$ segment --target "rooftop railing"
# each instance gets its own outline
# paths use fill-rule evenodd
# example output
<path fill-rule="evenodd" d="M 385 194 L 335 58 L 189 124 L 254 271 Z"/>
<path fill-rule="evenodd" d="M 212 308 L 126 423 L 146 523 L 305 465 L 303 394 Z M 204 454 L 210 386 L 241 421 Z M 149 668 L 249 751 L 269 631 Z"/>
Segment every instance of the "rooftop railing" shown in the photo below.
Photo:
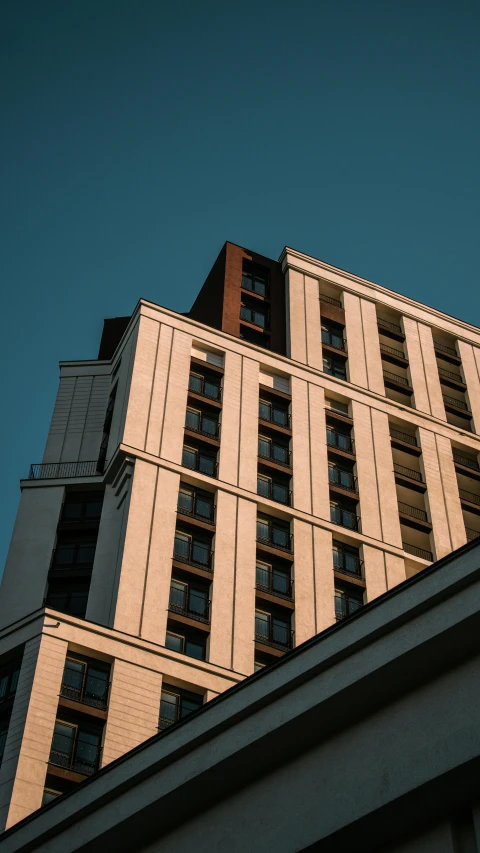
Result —
<path fill-rule="evenodd" d="M 433 556 L 432 552 L 418 547 L 405 542 L 402 543 L 404 551 L 412 555 L 428 561 L 433 561 Z"/>
<path fill-rule="evenodd" d="M 97 469 L 97 460 L 92 461 L 76 462 L 42 463 L 31 465 L 28 479 L 32 480 L 47 479 L 54 479 L 80 477 L 102 476 Z"/>

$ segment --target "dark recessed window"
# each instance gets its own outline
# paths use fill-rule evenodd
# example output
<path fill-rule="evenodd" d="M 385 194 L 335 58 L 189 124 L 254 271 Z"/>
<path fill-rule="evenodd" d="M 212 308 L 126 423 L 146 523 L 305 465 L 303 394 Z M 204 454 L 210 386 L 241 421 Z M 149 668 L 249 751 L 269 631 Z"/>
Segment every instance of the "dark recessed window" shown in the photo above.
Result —
<path fill-rule="evenodd" d="M 323 371 L 329 375 L 345 380 L 347 379 L 345 362 L 343 359 L 328 355 L 324 355 L 323 358 Z"/>

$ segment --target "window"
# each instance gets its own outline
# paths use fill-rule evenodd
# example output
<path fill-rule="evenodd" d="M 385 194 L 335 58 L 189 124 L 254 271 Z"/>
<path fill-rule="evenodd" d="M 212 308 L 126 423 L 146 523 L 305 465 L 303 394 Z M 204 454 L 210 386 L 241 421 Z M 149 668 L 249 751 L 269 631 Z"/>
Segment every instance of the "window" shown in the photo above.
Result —
<path fill-rule="evenodd" d="M 336 485 L 351 491 L 356 491 L 356 479 L 353 474 L 353 472 L 338 466 L 333 462 L 328 462 L 328 472 L 329 484 Z"/>
<path fill-rule="evenodd" d="M 260 399 L 259 404 L 259 418 L 273 423 L 279 426 L 287 428 L 289 427 L 289 417 L 288 410 L 267 400 Z"/>
<path fill-rule="evenodd" d="M 273 480 L 272 478 L 258 474 L 257 479 L 257 495 L 268 498 L 286 505 L 290 504 L 290 495 L 288 486 Z"/>
<path fill-rule="evenodd" d="M 348 417 L 349 417 L 349 409 L 348 404 L 344 403 L 332 398 L 326 398 L 326 406 L 330 408 L 330 409 Z"/>
<path fill-rule="evenodd" d="M 106 708 L 109 683 L 110 668 L 106 664 L 89 662 L 67 657 L 63 677 L 61 689 L 61 695 L 73 700 L 102 709 Z"/>
<path fill-rule="evenodd" d="M 17 687 L 20 670 L 20 665 L 18 662 L 10 671 L 5 673 L 0 676 L 0 702 L 9 699 L 14 696 Z"/>
<path fill-rule="evenodd" d="M 46 606 L 55 610 L 81 618 L 85 618 L 89 588 L 88 584 L 76 585 L 72 585 L 66 581 L 62 582 L 53 581 L 49 584 L 48 593 L 46 599 Z"/>
<path fill-rule="evenodd" d="M 265 348 L 269 348 L 269 337 L 263 333 L 247 327 L 241 327 L 240 338 L 257 346 Z"/>
<path fill-rule="evenodd" d="M 99 522 L 101 514 L 103 499 L 103 492 L 99 491 L 97 492 L 67 492 L 66 498 L 62 511 L 61 521 L 70 523 L 83 522 Z"/>
<path fill-rule="evenodd" d="M 291 597 L 291 583 L 290 576 L 288 572 L 263 561 L 256 560 L 256 584 L 257 588 L 261 589 L 287 597 Z"/>
<path fill-rule="evenodd" d="M 357 529 L 357 518 L 355 512 L 349 509 L 343 507 L 337 503 L 331 502 L 330 507 L 330 517 L 332 522 L 350 529 L 355 530 Z"/>
<path fill-rule="evenodd" d="M 0 765 L 2 763 L 5 748 L 8 731 L 8 723 L 2 722 L 0 725 Z"/>
<path fill-rule="evenodd" d="M 83 727 L 62 721 L 56 720 L 49 762 L 85 775 L 90 775 L 97 770 L 99 758 L 101 733 L 91 728 Z"/>
<path fill-rule="evenodd" d="M 345 380 L 347 379 L 345 360 L 329 355 L 323 355 L 323 371 L 329 375 Z"/>
<path fill-rule="evenodd" d="M 322 322 L 321 333 L 322 343 L 343 351 L 345 350 L 344 331 L 342 327 L 338 325 Z"/>
<path fill-rule="evenodd" d="M 199 410 L 188 407 L 186 411 L 186 420 L 185 425 L 187 429 L 202 433 L 212 437 L 216 437 L 218 430 L 218 419 Z"/>
<path fill-rule="evenodd" d="M 184 446 L 182 454 L 182 464 L 183 466 L 200 472 L 209 476 L 216 476 L 216 455 L 212 455 L 207 453 L 202 450 L 188 446 Z"/>
<path fill-rule="evenodd" d="M 289 452 L 288 445 L 282 444 L 265 436 L 259 435 L 258 446 L 258 455 L 261 457 L 270 459 L 282 465 L 289 466 Z"/>
<path fill-rule="evenodd" d="M 267 316 L 266 312 L 256 307 L 254 307 L 243 301 L 242 300 L 240 312 L 240 319 L 253 324 L 259 326 L 264 330 L 267 326 Z"/>
<path fill-rule="evenodd" d="M 220 385 L 216 380 L 198 373 L 190 372 L 189 379 L 189 389 L 193 392 L 212 399 L 215 400 L 219 400 L 220 396 Z"/>
<path fill-rule="evenodd" d="M 203 706 L 203 697 L 198 694 L 187 692 L 187 691 L 165 685 L 162 690 L 161 697 L 159 729 L 166 728 L 189 715 Z"/>
<path fill-rule="evenodd" d="M 334 568 L 338 570 L 359 576 L 361 576 L 361 561 L 359 557 L 359 550 L 344 543 L 340 543 L 334 540 L 333 543 L 333 560 Z"/>
<path fill-rule="evenodd" d="M 199 585 L 189 584 L 172 579 L 171 582 L 169 604 L 169 609 L 186 615 L 190 615 L 204 619 L 209 619 L 209 612 L 208 591 Z"/>
<path fill-rule="evenodd" d="M 186 514 L 200 517 L 208 521 L 212 521 L 214 512 L 213 497 L 207 493 L 195 489 L 185 484 L 181 484 L 178 499 L 178 509 Z"/>
<path fill-rule="evenodd" d="M 242 275 L 242 288 L 258 294 L 264 297 L 267 297 L 267 290 L 268 272 L 253 268 L 250 270 L 244 269 Z"/>
<path fill-rule="evenodd" d="M 287 647 L 290 647 L 290 626 L 288 621 L 277 617 L 266 612 L 255 610 L 255 638 L 260 642 Z"/>
<path fill-rule="evenodd" d="M 165 647 L 168 649 L 182 653 L 200 660 L 205 660 L 206 652 L 206 643 L 204 638 L 194 638 L 177 634 L 167 630 Z"/>
<path fill-rule="evenodd" d="M 335 610 L 336 618 L 339 619 L 343 618 L 355 612 L 363 606 L 363 593 L 339 587 L 335 587 Z"/>
<path fill-rule="evenodd" d="M 69 538 L 67 541 L 61 540 L 57 543 L 52 564 L 52 569 L 92 568 L 95 554 L 96 544 L 96 540 L 88 541 L 90 540 L 73 541 Z"/>
<path fill-rule="evenodd" d="M 329 446 L 336 447 L 347 452 L 353 452 L 353 446 L 351 437 L 348 433 L 330 425 L 327 425 L 326 433 L 327 435 L 327 443 Z"/>
<path fill-rule="evenodd" d="M 290 549 L 290 528 L 288 524 L 283 523 L 279 520 L 274 521 L 267 518 L 258 517 L 257 520 L 257 539 L 267 542 L 274 546 L 285 549 Z"/>
<path fill-rule="evenodd" d="M 202 539 L 196 536 L 178 530 L 175 532 L 174 545 L 174 557 L 184 562 L 190 562 L 201 567 L 205 567 L 209 566 L 211 553 L 211 542 Z"/>

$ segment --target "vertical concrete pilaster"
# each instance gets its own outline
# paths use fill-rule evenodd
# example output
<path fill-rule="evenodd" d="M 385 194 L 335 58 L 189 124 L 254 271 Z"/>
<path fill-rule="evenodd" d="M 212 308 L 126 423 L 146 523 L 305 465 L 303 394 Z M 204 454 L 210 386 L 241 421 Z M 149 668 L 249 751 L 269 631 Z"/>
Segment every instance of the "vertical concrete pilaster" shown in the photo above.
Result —
<path fill-rule="evenodd" d="M 124 443 L 133 448 L 145 449 L 148 422 L 152 389 L 160 330 L 160 323 L 148 317 L 140 316 L 138 334 L 134 356 L 134 362 L 130 385 L 126 417 L 122 439 Z"/>
<path fill-rule="evenodd" d="M 151 392 L 150 409 L 148 413 L 147 434 L 145 450 L 149 453 L 159 456 L 164 422 L 167 383 L 168 379 L 173 336 L 173 329 L 163 323 L 160 328 Z"/>
<path fill-rule="evenodd" d="M 259 362 L 245 357 L 242 360 L 242 376 L 240 422 L 240 449 L 239 472 L 239 486 L 253 493 L 257 492 L 258 437 L 259 366 Z"/>
<path fill-rule="evenodd" d="M 233 623 L 231 616 L 234 608 L 235 553 L 237 517 L 237 497 L 219 489 L 217 493 L 214 571 L 212 590 L 211 631 L 210 635 L 209 658 L 210 662 L 228 669 L 232 667 L 233 649 L 232 645 Z"/>
<path fill-rule="evenodd" d="M 348 352 L 348 371 L 350 382 L 363 388 L 368 388 L 368 381 L 362 321 L 362 315 L 359 297 L 345 290 L 343 295 L 346 325 L 346 332 Z"/>
<path fill-rule="evenodd" d="M 354 426 L 358 481 L 360 500 L 362 530 L 364 534 L 378 539 L 382 538 L 378 488 L 377 483 L 375 457 L 370 407 L 353 400 L 352 407 Z"/>
<path fill-rule="evenodd" d="M 480 435 L 480 351 L 477 349 L 477 358 L 474 351 L 476 348 L 460 339 L 458 342 L 459 353 L 462 360 L 462 365 L 468 396 L 476 433 Z"/>
<path fill-rule="evenodd" d="M 291 382 L 292 404 L 292 428 L 293 432 L 292 443 L 293 469 L 293 504 L 295 508 L 310 513 L 312 509 L 309 428 L 308 382 L 293 376 Z"/>
<path fill-rule="evenodd" d="M 385 552 L 385 569 L 386 573 L 387 589 L 391 589 L 398 584 L 403 582 L 406 578 L 405 561 L 403 557 L 398 556 Z"/>
<path fill-rule="evenodd" d="M 315 631 L 319 633 L 335 623 L 335 604 L 334 600 L 335 584 L 333 565 L 332 535 L 330 531 L 317 527 L 313 527 L 313 546 L 315 597 Z"/>
<path fill-rule="evenodd" d="M 306 334 L 306 356 L 309 365 L 319 370 L 323 370 L 323 363 L 321 339 L 321 326 L 319 296 L 318 280 L 305 276 L 305 312 Z"/>
<path fill-rule="evenodd" d="M 8 828 L 38 809 L 41 805 L 57 710 L 67 648 L 66 641 L 43 634 L 26 643 L 0 774 L 0 825 Z"/>
<path fill-rule="evenodd" d="M 377 317 L 375 304 L 369 300 L 360 298 L 360 303 L 365 351 L 367 379 L 370 390 L 383 395 L 385 392 L 382 363 L 379 340 Z"/>
<path fill-rule="evenodd" d="M 387 588 L 387 581 L 385 560 L 385 556 L 384 552 L 376 548 L 364 544 L 363 549 L 364 568 L 366 585 L 366 602 L 369 602 L 386 592 Z"/>
<path fill-rule="evenodd" d="M 418 323 L 418 333 L 425 375 L 431 413 L 442 420 L 446 419 L 445 411 L 438 371 L 438 366 L 435 353 L 431 328 L 422 323 Z"/>
<path fill-rule="evenodd" d="M 219 480 L 238 486 L 239 468 L 240 423 L 241 401 L 242 367 L 242 358 L 239 354 L 227 351 L 225 355 L 225 369 L 223 386 L 221 424 L 221 445 L 219 457 Z"/>
<path fill-rule="evenodd" d="M 177 463 L 181 463 L 183 442 L 189 377 L 191 357 L 192 337 L 182 331 L 174 329 L 170 361 L 170 368 L 166 393 L 165 412 L 160 454 L 162 458 Z"/>
<path fill-rule="evenodd" d="M 299 645 L 306 640 L 315 635 L 316 631 L 315 608 L 315 585 L 313 551 L 313 530 L 312 525 L 294 518 L 293 525 L 295 562 L 294 567 L 295 620 L 295 646 Z"/>
<path fill-rule="evenodd" d="M 417 321 L 405 316 L 403 320 L 406 342 L 406 346 L 409 364 L 409 369 L 414 393 L 415 407 L 418 411 L 430 414 L 431 410 L 424 368 Z"/>
<path fill-rule="evenodd" d="M 328 481 L 328 459 L 326 435 L 325 394 L 323 388 L 309 382 L 308 387 L 309 409 L 310 451 L 310 468 L 312 499 L 312 515 L 325 519 L 330 519 L 330 505 Z"/>
<path fill-rule="evenodd" d="M 113 667 L 109 701 L 108 715 L 103 746 L 101 766 L 105 766 L 158 732 L 162 676 L 161 674 L 117 658 Z"/>
<path fill-rule="evenodd" d="M 287 343 L 287 355 L 294 360 L 303 364 L 307 363 L 306 346 L 305 305 L 305 296 L 304 275 L 294 270 L 289 269 L 287 273 L 287 309 L 289 313 L 287 320 L 287 326 L 289 334 L 289 340 Z"/>
<path fill-rule="evenodd" d="M 256 562 L 256 528 L 257 504 L 239 497 L 237 516 L 236 557 L 233 622 L 233 670 L 249 676 L 254 670 L 255 590 Z"/>
<path fill-rule="evenodd" d="M 397 494 L 393 469 L 393 461 L 389 429 L 388 414 L 375 409 L 370 409 L 373 434 L 376 474 L 378 488 L 379 504 L 381 520 L 382 540 L 387 543 L 402 548 L 402 541 L 398 510 Z"/>
<path fill-rule="evenodd" d="M 465 544 L 467 540 L 463 515 L 460 499 L 457 476 L 454 465 L 451 441 L 444 436 L 436 434 L 435 437 L 441 483 L 445 500 L 446 513 L 452 548 L 455 549 Z"/>
<path fill-rule="evenodd" d="M 435 552 L 434 559 L 439 559 L 451 552 L 453 548 L 447 514 L 445 498 L 437 451 L 435 435 L 427 429 L 419 428 L 420 445 L 422 449 L 422 458 L 427 488 L 427 497 L 433 529 L 433 538 L 435 546 Z"/>

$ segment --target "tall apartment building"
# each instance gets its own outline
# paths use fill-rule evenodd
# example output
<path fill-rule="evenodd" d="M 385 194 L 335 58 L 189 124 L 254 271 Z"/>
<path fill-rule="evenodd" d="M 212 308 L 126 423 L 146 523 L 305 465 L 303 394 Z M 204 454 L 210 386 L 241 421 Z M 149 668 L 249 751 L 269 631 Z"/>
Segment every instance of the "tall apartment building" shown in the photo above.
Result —
<path fill-rule="evenodd" d="M 22 495 L 0 593 L 0 820 L 8 827 L 199 706 L 480 533 L 480 329 L 287 247 L 277 262 L 227 242 L 188 315 L 182 315 L 141 299 L 131 317 L 105 321 L 98 360 L 61 362 L 60 385 L 43 459 L 21 483 Z"/>

